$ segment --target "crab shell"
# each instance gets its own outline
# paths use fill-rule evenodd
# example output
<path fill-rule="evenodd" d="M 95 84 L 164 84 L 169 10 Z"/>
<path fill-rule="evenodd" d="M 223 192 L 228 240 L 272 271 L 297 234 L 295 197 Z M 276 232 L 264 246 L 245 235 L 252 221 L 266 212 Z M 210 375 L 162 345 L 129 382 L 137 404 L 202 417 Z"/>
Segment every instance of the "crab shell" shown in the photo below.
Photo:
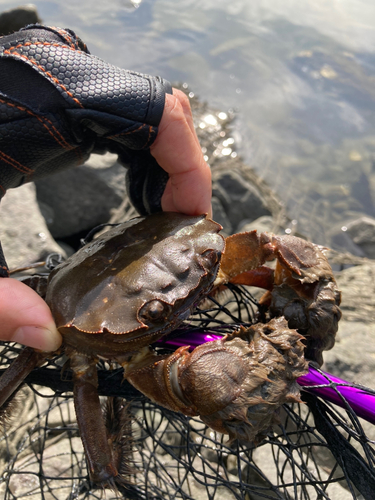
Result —
<path fill-rule="evenodd" d="M 220 225 L 204 216 L 194 217 L 173 213 L 158 213 L 150 216 L 137 218 L 110 230 L 84 247 L 50 274 L 46 299 L 67 347 L 90 356 L 117 357 L 125 352 L 134 352 L 158 339 L 175 328 L 190 315 L 191 310 L 212 287 L 219 268 L 221 256 L 225 246 L 224 238 L 218 232 L 222 229 Z"/>

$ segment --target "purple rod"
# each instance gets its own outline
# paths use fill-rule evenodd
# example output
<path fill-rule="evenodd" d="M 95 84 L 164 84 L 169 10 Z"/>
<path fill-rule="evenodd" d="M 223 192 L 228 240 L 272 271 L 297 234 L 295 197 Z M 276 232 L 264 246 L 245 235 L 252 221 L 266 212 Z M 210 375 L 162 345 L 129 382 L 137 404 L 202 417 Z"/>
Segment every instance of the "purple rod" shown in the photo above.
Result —
<path fill-rule="evenodd" d="M 312 393 L 338 405 L 345 409 L 349 406 L 353 409 L 357 416 L 361 417 L 375 425 L 375 393 L 373 394 L 366 392 L 366 388 L 354 387 L 346 381 L 330 374 L 316 369 L 312 366 L 309 366 L 309 373 L 297 379 L 299 385 L 303 386 L 305 390 Z"/>
<path fill-rule="evenodd" d="M 354 387 L 348 382 L 344 380 L 310 366 L 307 374 L 298 378 L 297 381 L 306 390 L 345 409 L 348 409 L 348 405 L 353 409 L 356 415 L 363 418 L 371 423 L 375 424 L 375 394 L 367 393 L 365 388 Z M 223 336 L 212 334 L 204 333 L 197 331 L 193 331 L 166 341 L 159 341 L 174 347 L 179 347 L 188 345 L 192 347 L 196 347 L 209 341 L 219 340 Z"/>

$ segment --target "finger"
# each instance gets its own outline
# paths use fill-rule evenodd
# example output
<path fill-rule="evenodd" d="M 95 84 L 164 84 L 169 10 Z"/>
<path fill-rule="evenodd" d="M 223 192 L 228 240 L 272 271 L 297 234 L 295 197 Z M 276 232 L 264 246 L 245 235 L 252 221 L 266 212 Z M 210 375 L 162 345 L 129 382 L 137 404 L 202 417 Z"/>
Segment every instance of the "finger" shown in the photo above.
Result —
<path fill-rule="evenodd" d="M 203 155 L 192 124 L 192 117 L 190 124 L 185 115 L 184 109 L 179 99 L 175 96 L 167 95 L 163 116 L 160 124 L 157 138 L 151 148 L 151 152 L 159 164 L 170 176 L 162 201 L 162 208 L 166 211 L 176 211 L 193 215 L 205 213 L 211 214 L 211 173 L 210 168 L 204 160 Z"/>
<path fill-rule="evenodd" d="M 14 341 L 44 351 L 55 351 L 60 345 L 62 340 L 61 336 L 57 330 L 50 310 L 42 298 L 34 291 L 24 284 L 14 279 L 8 278 L 0 279 L 0 316 L 1 320 L 0 339 L 7 341 Z"/>
<path fill-rule="evenodd" d="M 189 99 L 185 93 L 178 89 L 174 88 L 173 89 L 173 96 L 177 98 L 177 99 L 180 103 L 188 125 L 199 147 L 200 147 L 199 141 L 195 130 L 193 118 Z"/>

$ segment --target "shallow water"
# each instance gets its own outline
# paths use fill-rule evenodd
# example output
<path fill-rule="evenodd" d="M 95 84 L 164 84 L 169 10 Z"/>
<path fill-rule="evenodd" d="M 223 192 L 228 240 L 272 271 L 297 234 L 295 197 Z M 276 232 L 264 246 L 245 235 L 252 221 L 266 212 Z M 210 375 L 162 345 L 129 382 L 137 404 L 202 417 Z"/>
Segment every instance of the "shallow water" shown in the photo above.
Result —
<path fill-rule="evenodd" d="M 298 230 L 319 243 L 335 245 L 335 236 L 346 223 L 364 213 L 375 216 L 375 3 L 371 0 L 267 0 L 204 0 L 114 0 L 110 2 L 41 0 L 34 2 L 44 23 L 74 29 L 88 45 L 91 52 L 119 66 L 152 74 L 159 74 L 173 82 L 187 82 L 194 93 L 221 110 L 236 109 L 235 132 L 237 152 L 264 177 L 286 203 Z M 18 2 L 0 0 L 0 11 L 17 6 Z"/>

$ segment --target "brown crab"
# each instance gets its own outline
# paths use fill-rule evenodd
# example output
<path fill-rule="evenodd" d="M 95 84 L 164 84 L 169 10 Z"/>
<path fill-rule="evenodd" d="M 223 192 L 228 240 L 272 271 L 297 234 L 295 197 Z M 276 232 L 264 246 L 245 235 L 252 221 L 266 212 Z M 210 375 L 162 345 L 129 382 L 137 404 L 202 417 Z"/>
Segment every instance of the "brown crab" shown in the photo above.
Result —
<path fill-rule="evenodd" d="M 306 347 L 306 357 L 322 363 L 322 350 L 332 348 L 340 314 L 339 306 L 340 296 L 330 267 L 322 251 L 318 246 L 295 237 L 252 232 L 236 234 L 225 239 L 219 234 L 221 226 L 203 215 L 194 217 L 173 213 L 160 213 L 134 219 L 112 229 L 80 250 L 50 273 L 45 300 L 50 307 L 63 340 L 64 351 L 69 358 L 74 377 L 74 398 L 78 423 L 92 481 L 114 486 L 114 481 L 122 482 L 119 472 L 121 459 L 113 449 L 105 428 L 98 395 L 96 362 L 100 359 L 115 361 L 124 366 L 124 376 L 139 390 L 161 405 L 188 415 L 199 415 L 212 428 L 248 442 L 258 442 L 274 420 L 275 409 L 287 401 L 300 400 L 296 378 L 306 372 L 308 366 L 302 353 Z M 204 344 L 190 353 L 185 346 L 169 356 L 156 356 L 148 346 L 178 326 L 213 287 L 219 287 L 229 282 L 255 285 L 268 289 L 262 301 L 273 318 L 268 324 L 256 324 L 217 341 Z M 46 354 L 26 347 L 0 379 L 0 406 L 4 405 L 31 370 L 44 362 Z M 277 258 L 276 271 L 263 266 L 264 262 Z M 291 328 L 298 328 L 303 337 Z"/>

